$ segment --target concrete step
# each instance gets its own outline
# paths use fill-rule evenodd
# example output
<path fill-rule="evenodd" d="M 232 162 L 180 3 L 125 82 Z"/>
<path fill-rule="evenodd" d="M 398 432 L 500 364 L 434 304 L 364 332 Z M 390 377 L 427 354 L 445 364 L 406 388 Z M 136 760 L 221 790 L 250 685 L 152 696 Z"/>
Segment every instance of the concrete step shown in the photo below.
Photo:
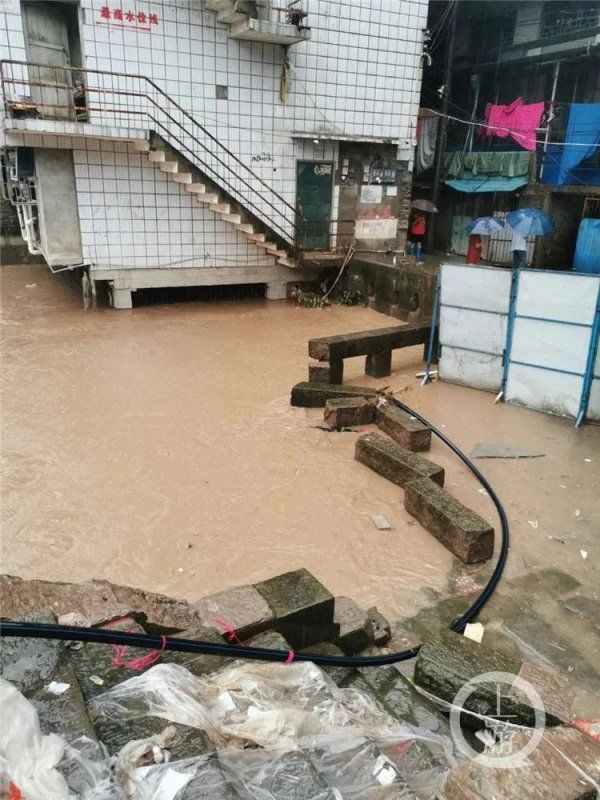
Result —
<path fill-rule="evenodd" d="M 228 222 L 235 224 L 241 224 L 241 214 L 220 213 L 221 218 Z"/>
<path fill-rule="evenodd" d="M 179 166 L 178 161 L 163 161 L 160 165 L 159 169 L 163 172 L 168 173 L 172 173 L 174 174 L 178 172 Z"/>
<path fill-rule="evenodd" d="M 267 241 L 262 241 L 264 242 L 257 241 L 256 243 L 258 247 L 262 249 L 274 252 L 277 250 L 277 246 L 275 243 Z"/>
<path fill-rule="evenodd" d="M 142 153 L 146 153 L 150 151 L 150 145 L 148 140 L 133 140 L 133 147 L 134 151 Z"/>
<path fill-rule="evenodd" d="M 186 191 L 193 193 L 197 193 L 199 194 L 206 193 L 208 188 L 205 184 L 201 183 L 188 183 L 185 187 Z"/>
<path fill-rule="evenodd" d="M 188 172 L 179 172 L 173 176 L 173 180 L 178 183 L 185 184 L 191 184 L 193 179 L 192 173 Z"/>
<path fill-rule="evenodd" d="M 291 260 L 287 257 L 281 257 L 277 259 L 278 263 L 289 268 L 296 268 L 297 266 L 296 262 L 295 262 Z"/>
<path fill-rule="evenodd" d="M 247 223 L 235 224 L 234 228 L 245 234 L 254 234 L 254 228 L 251 224 Z"/>
<path fill-rule="evenodd" d="M 150 150 L 148 153 L 148 158 L 150 162 L 157 163 L 161 163 L 166 161 L 166 155 L 164 151 L 160 150 Z"/>
<path fill-rule="evenodd" d="M 223 214 L 229 214 L 231 209 L 230 204 L 225 203 L 216 202 L 218 203 L 210 203 L 210 209 L 216 213 Z"/>
<path fill-rule="evenodd" d="M 263 243 L 266 241 L 266 235 L 263 233 L 252 233 L 247 236 L 247 238 L 253 241 Z"/>
<path fill-rule="evenodd" d="M 197 201 L 202 204 L 209 204 L 207 205 L 217 204 L 219 201 L 219 196 L 216 194 L 206 192 L 204 193 L 200 193 L 196 195 Z"/>

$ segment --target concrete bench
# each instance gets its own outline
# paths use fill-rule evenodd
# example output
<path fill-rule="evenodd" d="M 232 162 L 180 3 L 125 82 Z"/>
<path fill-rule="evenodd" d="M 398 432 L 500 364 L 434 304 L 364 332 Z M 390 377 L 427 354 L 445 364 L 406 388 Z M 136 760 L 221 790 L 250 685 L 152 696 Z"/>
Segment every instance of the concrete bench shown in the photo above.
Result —
<path fill-rule="evenodd" d="M 329 361 L 330 372 L 329 381 L 334 384 L 343 384 L 343 359 L 366 355 L 365 374 L 378 378 L 391 375 L 391 355 L 393 350 L 428 343 L 430 331 L 430 323 L 420 324 L 390 327 L 332 336 L 309 340 L 308 347 L 309 356 L 319 361 Z"/>

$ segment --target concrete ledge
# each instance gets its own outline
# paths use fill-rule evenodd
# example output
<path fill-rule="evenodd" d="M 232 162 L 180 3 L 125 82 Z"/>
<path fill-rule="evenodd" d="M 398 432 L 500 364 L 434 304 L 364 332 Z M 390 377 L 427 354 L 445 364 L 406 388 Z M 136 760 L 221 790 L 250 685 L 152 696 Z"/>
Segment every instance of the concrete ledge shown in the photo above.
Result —
<path fill-rule="evenodd" d="M 494 539 L 494 530 L 489 523 L 431 480 L 426 478 L 406 484 L 404 501 L 406 510 L 415 517 L 431 533 L 458 558 L 465 563 L 476 563 L 488 560 L 493 555 Z"/>
<path fill-rule="evenodd" d="M 362 397 L 376 397 L 377 393 L 376 389 L 335 384 L 314 383 L 302 382 L 297 384 L 292 388 L 291 395 L 291 405 L 294 406 L 311 408 L 324 407 L 328 399 L 337 398 Z"/>
<path fill-rule="evenodd" d="M 333 626 L 334 598 L 328 591 L 310 572 L 302 568 L 256 584 L 255 588 L 267 603 L 274 617 L 273 628 L 284 636 L 293 648 L 299 649 L 323 640 L 331 634 Z"/>
<path fill-rule="evenodd" d="M 395 405 L 387 404 L 378 406 L 375 420 L 379 428 L 403 447 L 414 452 L 422 452 L 430 450 L 431 438 L 431 430 Z"/>
<path fill-rule="evenodd" d="M 355 455 L 356 459 L 376 472 L 401 487 L 420 478 L 428 478 L 442 486 L 444 481 L 444 469 L 440 466 L 419 455 L 408 450 L 376 433 L 369 433 L 359 438 L 356 443 Z"/>
<path fill-rule="evenodd" d="M 443 788 L 443 797 L 447 800 L 487 800 L 492 797 L 513 800 L 592 800 L 598 796 L 591 781 L 600 782 L 600 744 L 587 734 L 572 728 L 554 728 L 544 732 L 544 737 L 537 747 L 513 769 L 496 769 L 469 759 L 453 769 L 448 775 Z M 486 750 L 486 756 L 491 759 L 512 753 L 517 753 L 531 741 L 531 731 L 523 731 L 515 734 L 507 751 L 507 743 L 502 741 Z"/>
<path fill-rule="evenodd" d="M 346 427 L 369 424 L 373 422 L 375 417 L 375 407 L 370 401 L 362 397 L 355 398 L 336 398 L 328 400 L 325 405 L 324 416 L 325 423 L 330 427 L 337 430 Z"/>
<path fill-rule="evenodd" d="M 254 586 L 248 585 L 239 587 L 234 587 L 212 595 L 202 598 L 190 607 L 198 616 L 200 624 L 215 629 L 227 640 L 228 636 L 219 621 L 226 622 L 240 639 L 253 636 L 264 631 L 269 628 L 273 620 L 273 615 L 267 603 Z"/>

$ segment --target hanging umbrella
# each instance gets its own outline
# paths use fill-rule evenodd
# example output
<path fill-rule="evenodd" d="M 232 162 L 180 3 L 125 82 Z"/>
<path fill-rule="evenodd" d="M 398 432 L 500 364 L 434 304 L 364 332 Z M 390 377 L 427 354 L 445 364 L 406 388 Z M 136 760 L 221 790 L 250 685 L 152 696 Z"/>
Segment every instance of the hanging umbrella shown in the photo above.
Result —
<path fill-rule="evenodd" d="M 465 225 L 465 230 L 469 233 L 490 236 L 504 229 L 504 225 L 503 222 L 493 217 L 478 217 Z"/>
<path fill-rule="evenodd" d="M 423 199 L 416 199 L 411 202 L 411 208 L 427 212 L 433 213 L 437 213 L 438 211 L 437 207 L 431 202 L 427 200 Z"/>
<path fill-rule="evenodd" d="M 507 221 L 511 228 L 524 236 L 531 236 L 544 235 L 550 233 L 554 230 L 554 224 L 548 215 L 544 212 L 535 208 L 522 208 L 507 214 Z"/>

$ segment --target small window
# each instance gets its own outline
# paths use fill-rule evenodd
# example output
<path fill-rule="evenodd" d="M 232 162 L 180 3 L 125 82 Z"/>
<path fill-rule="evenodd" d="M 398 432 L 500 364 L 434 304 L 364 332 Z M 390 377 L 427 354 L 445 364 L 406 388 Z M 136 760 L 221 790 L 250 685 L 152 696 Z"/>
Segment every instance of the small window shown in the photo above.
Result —
<path fill-rule="evenodd" d="M 216 85 L 216 99 L 224 100 L 228 100 L 228 87 L 223 85 Z"/>

